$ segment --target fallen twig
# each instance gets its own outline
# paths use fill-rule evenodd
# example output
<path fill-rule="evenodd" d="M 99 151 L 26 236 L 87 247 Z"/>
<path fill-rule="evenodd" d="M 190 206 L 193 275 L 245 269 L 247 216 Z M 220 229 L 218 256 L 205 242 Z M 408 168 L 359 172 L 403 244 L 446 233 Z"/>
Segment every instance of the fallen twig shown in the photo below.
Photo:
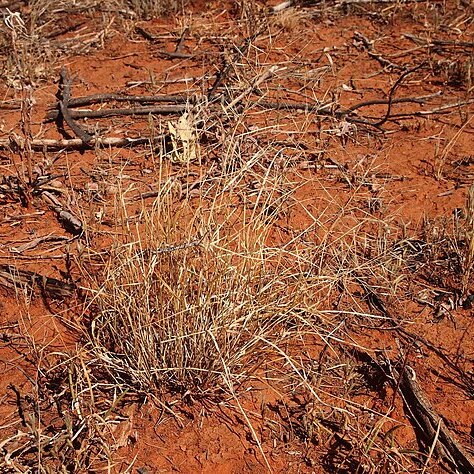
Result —
<path fill-rule="evenodd" d="M 81 128 L 73 119 L 68 109 L 69 103 L 71 96 L 71 81 L 65 67 L 62 67 L 60 74 L 60 90 L 59 111 L 61 115 L 59 116 L 60 120 L 64 120 L 77 136 L 81 139 L 84 144 L 88 144 L 92 141 L 93 137 L 88 133 Z"/>
<path fill-rule="evenodd" d="M 121 147 L 134 146 L 153 143 L 157 145 L 161 145 L 166 137 L 161 135 L 152 139 L 144 137 L 132 138 L 113 137 L 93 138 L 87 146 L 96 147 Z M 48 151 L 66 149 L 83 149 L 85 145 L 81 139 L 63 139 L 59 140 L 51 139 L 34 139 L 31 143 L 32 149 L 38 151 Z M 18 137 L 14 138 L 6 139 L 0 139 L 0 149 L 14 149 L 22 145 L 19 142 Z"/>
<path fill-rule="evenodd" d="M 463 446 L 455 439 L 453 435 L 447 427 L 442 417 L 439 416 L 427 398 L 418 383 L 415 372 L 411 367 L 407 366 L 400 375 L 392 368 L 394 379 L 399 381 L 399 390 L 403 398 L 406 407 L 412 420 L 416 423 L 419 432 L 424 438 L 425 443 L 429 446 L 435 442 L 434 451 L 438 457 L 444 459 L 459 472 L 470 474 L 474 473 L 474 461 Z"/>
<path fill-rule="evenodd" d="M 474 48 L 474 42 L 456 41 L 448 40 L 430 39 L 426 39 L 410 34 L 406 33 L 406 34 L 401 35 L 406 38 L 409 39 L 418 45 L 426 47 L 442 47 L 449 46 L 463 48 Z"/>
<path fill-rule="evenodd" d="M 185 104 L 181 105 L 173 105 L 149 106 L 126 108 L 107 109 L 95 110 L 83 110 L 69 109 L 68 114 L 71 119 L 82 118 L 88 117 L 89 118 L 100 118 L 116 116 L 141 115 L 158 114 L 166 115 L 169 114 L 177 114 L 185 112 L 189 107 Z M 47 114 L 46 121 L 54 120 L 58 115 L 57 111 L 52 111 Z M 87 143 L 92 142 L 92 136 L 91 138 Z"/>
<path fill-rule="evenodd" d="M 63 206 L 53 194 L 47 191 L 43 191 L 41 195 L 45 201 L 56 213 L 60 222 L 63 224 L 66 229 L 74 235 L 78 235 L 82 234 L 83 230 L 83 226 L 81 220 L 69 211 L 65 210 Z"/>
<path fill-rule="evenodd" d="M 361 42 L 364 47 L 366 48 L 368 55 L 372 58 L 376 59 L 384 68 L 388 68 L 394 70 L 403 70 L 404 67 L 392 62 L 376 52 L 374 48 L 373 41 L 370 41 L 366 36 L 356 30 L 354 33 L 354 39 Z"/>

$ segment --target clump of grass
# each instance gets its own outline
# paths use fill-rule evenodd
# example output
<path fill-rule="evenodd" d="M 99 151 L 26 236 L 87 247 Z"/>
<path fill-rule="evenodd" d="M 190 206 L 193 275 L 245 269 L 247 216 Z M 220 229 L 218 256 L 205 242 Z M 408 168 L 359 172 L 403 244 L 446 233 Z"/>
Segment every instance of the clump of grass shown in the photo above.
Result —
<path fill-rule="evenodd" d="M 250 211 L 241 215 L 227 215 L 221 211 L 218 200 L 202 201 L 196 210 L 189 201 L 173 206 L 171 193 L 165 190 L 150 210 L 140 209 L 142 224 L 126 228 L 125 236 L 114 243 L 105 270 L 89 293 L 90 318 L 88 331 L 91 348 L 115 377 L 145 392 L 155 392 L 164 389 L 200 396 L 209 395 L 247 380 L 262 361 L 263 352 L 269 352 L 264 341 L 270 340 L 277 344 L 287 337 L 286 328 L 302 303 L 304 287 L 290 268 L 285 265 L 282 249 L 266 246 L 270 221 L 264 211 Z"/>

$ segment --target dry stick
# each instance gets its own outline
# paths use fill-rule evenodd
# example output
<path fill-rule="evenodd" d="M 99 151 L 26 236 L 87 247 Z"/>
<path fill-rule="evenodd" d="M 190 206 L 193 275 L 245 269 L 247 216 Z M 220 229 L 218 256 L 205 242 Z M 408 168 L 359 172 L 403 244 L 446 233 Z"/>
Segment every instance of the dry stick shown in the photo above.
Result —
<path fill-rule="evenodd" d="M 440 46 L 451 46 L 465 48 L 470 48 L 474 47 L 474 42 L 454 41 L 450 40 L 424 39 L 414 35 L 410 34 L 403 34 L 402 36 L 414 42 L 419 45 L 427 47 Z"/>
<path fill-rule="evenodd" d="M 121 94 L 119 93 L 105 93 L 103 94 L 97 94 L 73 98 L 69 100 L 69 106 L 72 107 L 90 105 L 98 103 L 102 103 L 111 101 L 124 102 L 153 103 L 158 102 L 185 103 L 188 101 L 188 96 L 182 94 L 162 95 L 142 96 Z"/>
<path fill-rule="evenodd" d="M 375 52 L 373 42 L 369 40 L 366 36 L 356 30 L 354 33 L 354 38 L 362 42 L 362 43 L 367 50 L 368 55 L 372 58 L 376 59 L 384 68 L 388 68 L 401 70 L 405 69 L 397 64 L 396 64 L 385 58 L 381 55 Z"/>
<path fill-rule="evenodd" d="M 92 141 L 93 137 L 81 128 L 73 119 L 69 112 L 68 107 L 69 101 L 71 97 L 71 81 L 68 75 L 66 67 L 63 66 L 61 69 L 60 76 L 61 81 L 60 86 L 60 91 L 61 99 L 59 102 L 59 111 L 62 118 L 79 138 L 81 139 L 84 144 L 88 144 Z"/>
<path fill-rule="evenodd" d="M 158 145 L 162 144 L 165 136 L 161 135 L 152 139 L 143 137 L 135 138 L 109 137 L 92 139 L 86 146 L 111 147 L 119 147 L 134 146 L 152 143 Z M 64 139 L 60 140 L 50 139 L 34 139 L 31 143 L 31 148 L 37 151 L 69 149 L 83 149 L 85 145 L 81 139 Z M 10 139 L 0 139 L 0 149 L 14 149 L 19 145 Z"/>
<path fill-rule="evenodd" d="M 470 456 L 465 449 L 453 436 L 450 431 L 446 426 L 443 419 L 438 415 L 421 388 L 416 381 L 416 372 L 409 366 L 404 364 L 402 369 L 399 374 L 391 365 L 392 376 L 393 380 L 398 380 L 397 386 L 402 396 L 406 407 L 409 412 L 411 417 L 418 427 L 427 444 L 431 444 L 436 436 L 436 431 L 439 425 L 439 446 L 436 447 L 436 453 L 441 458 L 447 459 L 449 463 L 457 468 L 461 469 L 460 472 L 474 474 L 474 461 Z M 358 282 L 364 290 L 367 296 L 370 296 L 372 301 L 380 312 L 387 318 L 397 330 L 399 325 L 397 320 L 387 308 L 381 297 L 377 294 L 377 290 L 369 285 L 361 278 L 357 278 Z"/>
<path fill-rule="evenodd" d="M 395 92 L 398 87 L 407 76 L 412 73 L 423 67 L 425 64 L 424 62 L 412 68 L 407 70 L 402 74 L 400 76 L 392 87 L 389 93 L 389 97 L 387 109 L 385 116 L 380 120 L 374 123 L 372 122 L 368 122 L 375 127 L 379 127 L 383 125 L 390 117 L 392 104 L 393 104 L 393 96 Z"/>
<path fill-rule="evenodd" d="M 129 108 L 104 109 L 98 110 L 81 110 L 69 109 L 68 112 L 70 118 L 99 118 L 117 116 L 137 115 L 160 114 L 164 115 L 169 114 L 176 114 L 185 112 L 189 107 L 185 104 L 181 105 L 172 105 L 152 106 L 148 106 Z M 54 120 L 58 115 L 56 111 L 52 111 L 47 114 L 46 121 Z"/>

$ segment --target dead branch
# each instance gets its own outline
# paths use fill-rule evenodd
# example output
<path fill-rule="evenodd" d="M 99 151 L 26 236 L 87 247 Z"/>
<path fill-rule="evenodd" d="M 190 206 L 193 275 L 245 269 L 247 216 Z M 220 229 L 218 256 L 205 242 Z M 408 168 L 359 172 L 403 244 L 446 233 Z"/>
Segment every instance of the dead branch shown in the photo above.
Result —
<path fill-rule="evenodd" d="M 60 94 L 59 106 L 60 120 L 64 120 L 77 136 L 81 139 L 84 144 L 89 144 L 92 140 L 92 136 L 81 128 L 73 119 L 68 109 L 71 96 L 71 81 L 68 74 L 67 69 L 63 66 L 60 73 L 60 87 L 59 96 Z"/>
<path fill-rule="evenodd" d="M 448 463 L 460 472 L 467 473 L 474 473 L 474 461 L 463 446 L 456 440 L 454 436 L 447 427 L 443 419 L 435 410 L 417 382 L 416 373 L 411 367 L 407 366 L 399 376 L 393 368 L 394 375 L 394 379 L 399 381 L 398 387 L 410 417 L 417 426 L 420 434 L 425 438 L 424 441 L 428 446 L 436 441 L 435 451 L 439 458 L 445 459 Z M 437 431 L 439 433 L 437 443 L 436 436 Z"/>
<path fill-rule="evenodd" d="M 373 41 L 370 41 L 366 36 L 356 30 L 354 33 L 354 39 L 360 42 L 364 46 L 367 51 L 368 55 L 372 58 L 377 60 L 381 64 L 383 68 L 386 68 L 394 70 L 403 70 L 404 67 L 394 63 L 384 57 L 376 52 L 374 48 Z"/>
<path fill-rule="evenodd" d="M 160 146 L 165 138 L 164 136 L 159 136 L 152 139 L 144 137 L 132 138 L 112 137 L 94 138 L 86 145 L 92 147 L 120 147 L 135 146 L 152 143 Z M 83 149 L 85 145 L 81 139 L 63 139 L 59 140 L 51 139 L 34 139 L 31 143 L 32 149 L 38 151 L 50 151 L 66 149 Z M 0 149 L 17 149 L 18 146 L 21 146 L 21 142 L 19 142 L 18 137 L 12 137 L 9 139 L 0 139 Z"/>
<path fill-rule="evenodd" d="M 55 211 L 57 215 L 59 220 L 63 225 L 66 229 L 74 235 L 78 235 L 82 234 L 83 230 L 83 226 L 81 220 L 69 211 L 65 209 L 61 202 L 51 193 L 47 191 L 42 191 L 41 196 L 46 203 Z"/>
<path fill-rule="evenodd" d="M 72 98 L 69 101 L 69 107 L 76 107 L 108 102 L 112 101 L 121 102 L 155 103 L 167 102 L 176 103 L 185 103 L 190 99 L 185 95 L 181 94 L 153 96 L 146 96 L 128 95 L 117 93 L 106 93 L 102 94 L 96 94 L 87 96 Z"/>
<path fill-rule="evenodd" d="M 451 40 L 427 39 L 422 38 L 415 35 L 406 33 L 402 35 L 404 37 L 414 42 L 415 44 L 426 47 L 445 47 L 474 48 L 474 42 L 454 41 Z"/>
<path fill-rule="evenodd" d="M 173 114 L 179 114 L 185 112 L 189 107 L 185 104 L 181 105 L 172 105 L 152 106 L 148 106 L 128 108 L 107 109 L 95 110 L 83 110 L 69 109 L 68 114 L 71 119 L 82 118 L 100 118 L 116 116 L 141 115 L 158 114 L 164 115 Z M 54 120 L 58 115 L 58 111 L 52 111 L 47 114 L 46 120 L 49 121 Z M 88 143 L 92 142 L 92 136 L 91 138 Z"/>

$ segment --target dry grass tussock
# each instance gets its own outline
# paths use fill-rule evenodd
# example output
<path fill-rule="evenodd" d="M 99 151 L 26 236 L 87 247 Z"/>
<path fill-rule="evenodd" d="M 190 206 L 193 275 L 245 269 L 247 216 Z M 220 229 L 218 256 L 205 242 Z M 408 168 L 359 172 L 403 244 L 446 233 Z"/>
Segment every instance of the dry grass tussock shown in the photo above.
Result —
<path fill-rule="evenodd" d="M 226 381 L 234 385 L 246 379 L 261 359 L 265 338 L 281 341 L 288 337 L 286 326 L 299 308 L 307 286 L 298 285 L 298 276 L 285 266 L 279 249 L 264 246 L 268 229 L 264 214 L 244 216 L 241 222 L 232 222 L 232 217 L 219 222 L 214 210 L 201 206 L 191 218 L 188 202 L 176 209 L 165 194 L 157 200 L 151 210 L 142 209 L 143 227 L 128 230 L 131 237 L 115 243 L 104 273 L 90 293 L 90 308 L 94 314 L 90 322 L 91 350 L 97 354 L 114 375 L 146 392 L 166 387 L 195 395 L 212 393 Z"/>
<path fill-rule="evenodd" d="M 86 311 L 83 318 L 83 329 L 88 342 L 86 348 L 97 370 L 116 388 L 158 399 L 170 392 L 186 400 L 209 399 L 231 396 L 237 401 L 253 380 L 262 380 L 262 363 L 273 382 L 284 393 L 299 393 L 322 411 L 308 423 L 308 414 L 290 422 L 298 438 L 311 439 L 314 428 L 334 417 L 337 425 L 344 425 L 355 416 L 349 399 L 368 381 L 356 374 L 358 364 L 347 350 L 354 346 L 350 328 L 362 322 L 376 325 L 378 318 L 367 312 L 363 302 L 355 301 L 350 291 L 363 282 L 374 284 L 383 295 L 393 294 L 400 286 L 405 263 L 393 250 L 388 239 L 390 225 L 350 206 L 345 208 L 330 197 L 326 206 L 335 210 L 326 216 L 313 216 L 313 225 L 278 245 L 268 245 L 280 212 L 292 213 L 291 192 L 282 201 L 280 192 L 292 184 L 275 178 L 275 174 L 287 176 L 286 170 L 274 170 L 271 163 L 265 175 L 258 175 L 260 192 L 255 201 L 240 209 L 229 205 L 252 169 L 244 168 L 230 173 L 224 170 L 215 180 L 213 186 L 197 200 L 177 201 L 171 187 L 164 185 L 153 206 L 142 206 L 137 214 L 130 216 L 125 193 L 118 198 L 116 218 L 123 226 L 122 236 L 114 241 L 101 272 L 95 275 L 85 258 L 82 268 L 87 280 L 95 282 L 86 291 Z M 373 427 L 365 435 L 376 448 L 375 454 L 353 433 L 362 445 L 341 464 L 354 463 L 363 458 L 377 470 L 381 464 L 389 464 L 391 454 L 382 448 L 385 444 L 381 428 Z M 323 345 L 346 359 L 344 365 L 323 357 L 317 370 L 310 352 Z M 330 430 L 325 427 L 321 435 L 328 443 Z M 341 307 L 335 310 L 333 304 L 336 293 Z M 339 374 L 339 370 L 348 371 L 356 375 Z M 252 422 L 247 419 L 253 433 Z"/>

